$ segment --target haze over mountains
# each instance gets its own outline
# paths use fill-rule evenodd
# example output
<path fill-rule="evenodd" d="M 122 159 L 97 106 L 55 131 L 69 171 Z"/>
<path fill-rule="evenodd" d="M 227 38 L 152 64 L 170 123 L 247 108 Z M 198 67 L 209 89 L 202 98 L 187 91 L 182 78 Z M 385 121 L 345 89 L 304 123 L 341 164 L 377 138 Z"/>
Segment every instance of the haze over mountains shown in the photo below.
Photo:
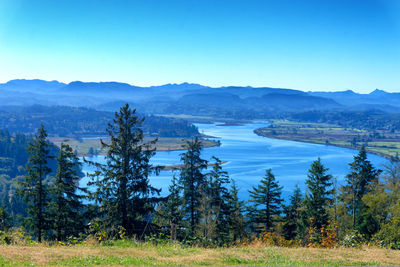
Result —
<path fill-rule="evenodd" d="M 67 84 L 54 81 L 32 80 L 13 80 L 0 85 L 0 106 L 26 106 L 36 104 L 49 105 L 83 106 L 103 110 L 117 110 L 123 103 L 130 102 L 143 112 L 165 114 L 215 115 L 238 117 L 254 117 L 254 113 L 261 115 L 270 112 L 282 112 L 316 110 L 361 110 L 378 109 L 388 112 L 400 112 L 400 93 L 390 93 L 377 89 L 369 94 L 359 94 L 350 90 L 339 92 L 306 92 L 290 89 L 262 87 L 237 87 L 233 86 L 216 88 L 195 84 L 186 83 L 178 84 L 168 84 L 159 86 L 141 87 L 119 82 L 82 82 L 78 81 Z"/>

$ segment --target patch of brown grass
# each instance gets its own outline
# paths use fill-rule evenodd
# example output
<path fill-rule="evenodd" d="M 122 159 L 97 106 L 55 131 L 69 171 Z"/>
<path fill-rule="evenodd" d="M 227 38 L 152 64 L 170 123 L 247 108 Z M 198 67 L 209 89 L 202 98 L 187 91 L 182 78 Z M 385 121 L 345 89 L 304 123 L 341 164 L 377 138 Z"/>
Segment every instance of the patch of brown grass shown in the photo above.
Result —
<path fill-rule="evenodd" d="M 97 257 L 131 257 L 139 259 L 155 259 L 154 264 L 163 265 L 167 263 L 173 265 L 216 265 L 220 266 L 235 265 L 263 265 L 278 265 L 287 263 L 298 266 L 311 265 L 317 266 L 322 265 L 400 265 L 400 251 L 391 250 L 367 247 L 359 249 L 353 248 L 336 248 L 332 249 L 316 248 L 292 248 L 257 246 L 207 249 L 193 248 L 185 248 L 166 246 L 165 248 L 161 246 L 141 245 L 129 247 L 106 246 L 92 245 L 58 246 L 45 246 L 38 245 L 34 246 L 0 246 L 0 255 L 4 258 L 19 264 L 29 264 L 43 266 L 54 264 L 67 259 Z"/>

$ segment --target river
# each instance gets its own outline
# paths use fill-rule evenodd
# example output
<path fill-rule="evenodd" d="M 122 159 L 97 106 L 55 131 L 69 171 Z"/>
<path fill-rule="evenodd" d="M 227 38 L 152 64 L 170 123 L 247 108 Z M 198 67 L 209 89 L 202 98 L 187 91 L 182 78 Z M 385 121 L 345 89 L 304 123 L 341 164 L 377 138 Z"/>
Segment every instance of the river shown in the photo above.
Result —
<path fill-rule="evenodd" d="M 353 156 L 357 154 L 356 150 L 330 146 L 275 139 L 258 136 L 252 130 L 268 125 L 264 122 L 255 122 L 239 126 L 217 126 L 219 123 L 209 124 L 196 124 L 200 132 L 218 138 L 221 142 L 221 146 L 204 149 L 201 156 L 205 159 L 210 160 L 212 156 L 216 156 L 222 161 L 228 161 L 222 166 L 229 174 L 230 178 L 234 179 L 240 190 L 239 197 L 243 200 L 248 200 L 248 190 L 259 183 L 260 179 L 264 176 L 265 170 L 270 168 L 278 181 L 283 187 L 283 196 L 285 200 L 291 194 L 296 184 L 304 191 L 305 187 L 304 181 L 307 177 L 307 171 L 313 161 L 320 157 L 322 162 L 329 170 L 328 172 L 336 178 L 338 186 L 343 185 L 345 177 L 349 170 L 349 163 L 353 161 Z M 169 152 L 157 152 L 156 156 L 151 160 L 154 165 L 172 165 L 180 163 L 179 156 L 183 151 L 173 151 Z M 166 196 L 172 175 L 172 171 L 162 171 L 159 176 L 150 176 L 150 183 L 154 186 L 162 189 L 162 194 Z M 373 154 L 368 154 L 368 158 L 375 167 L 381 168 L 389 160 Z M 104 156 L 97 156 L 89 159 L 99 162 L 104 162 Z M 90 167 L 84 164 L 83 169 L 84 173 L 92 171 Z M 81 180 L 80 185 L 85 186 L 89 179 L 85 177 Z"/>

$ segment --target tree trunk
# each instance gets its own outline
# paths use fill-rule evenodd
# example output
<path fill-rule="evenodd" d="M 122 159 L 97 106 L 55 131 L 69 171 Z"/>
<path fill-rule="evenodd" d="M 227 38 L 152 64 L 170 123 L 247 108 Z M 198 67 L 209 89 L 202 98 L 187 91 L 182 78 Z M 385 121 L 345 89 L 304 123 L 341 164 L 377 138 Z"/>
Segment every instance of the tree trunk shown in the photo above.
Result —
<path fill-rule="evenodd" d="M 177 230 L 176 226 L 178 226 L 174 223 L 171 223 L 171 230 L 170 228 L 171 239 L 174 241 L 176 241 L 177 237 Z"/>

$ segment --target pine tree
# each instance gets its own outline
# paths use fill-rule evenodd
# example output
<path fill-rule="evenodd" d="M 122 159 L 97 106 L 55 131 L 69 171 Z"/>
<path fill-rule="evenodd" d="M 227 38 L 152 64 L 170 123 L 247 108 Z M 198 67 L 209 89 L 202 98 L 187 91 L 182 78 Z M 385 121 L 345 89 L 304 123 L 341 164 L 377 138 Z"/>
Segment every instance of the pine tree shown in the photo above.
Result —
<path fill-rule="evenodd" d="M 246 234 L 245 229 L 246 223 L 243 214 L 245 210 L 245 203 L 239 200 L 238 193 L 238 189 L 235 182 L 232 179 L 231 187 L 229 193 L 229 197 L 227 202 L 229 213 L 227 224 L 227 228 L 229 229 L 229 241 L 235 241 L 241 238 L 245 237 Z"/>
<path fill-rule="evenodd" d="M 300 231 L 301 225 L 300 221 L 301 217 L 300 210 L 301 209 L 303 200 L 301 194 L 300 188 L 296 185 L 295 189 L 293 193 L 290 197 L 290 201 L 289 205 L 284 205 L 284 213 L 285 215 L 283 221 L 282 231 L 285 238 L 289 240 L 295 240 L 298 235 Z"/>
<path fill-rule="evenodd" d="M 350 165 L 350 173 L 346 176 L 346 180 L 347 184 L 342 187 L 342 193 L 340 197 L 342 201 L 344 201 L 350 211 L 350 213 L 352 216 L 352 223 L 354 229 L 362 221 L 360 217 L 362 213 L 363 208 L 362 197 L 370 191 L 370 186 L 377 184 L 378 180 L 381 170 L 375 169 L 367 158 L 367 156 L 364 145 L 362 146 L 357 156 L 354 156 L 354 161 L 348 165 Z"/>
<path fill-rule="evenodd" d="M 308 221 L 312 220 L 313 221 L 311 226 L 319 230 L 320 230 L 323 225 L 327 226 L 329 221 L 329 213 L 328 209 L 332 201 L 332 196 L 334 192 L 332 186 L 333 184 L 332 179 L 332 175 L 327 174 L 328 169 L 324 167 L 319 157 L 318 159 L 312 163 L 311 167 L 308 171 L 308 177 L 306 181 L 307 187 L 307 192 L 305 198 L 305 215 Z"/>
<path fill-rule="evenodd" d="M 59 154 L 57 158 L 58 167 L 53 186 L 50 190 L 54 199 L 50 209 L 54 217 L 54 227 L 56 234 L 56 239 L 59 241 L 65 240 L 68 236 L 77 236 L 84 228 L 84 219 L 83 215 L 84 207 L 82 203 L 84 196 L 79 194 L 78 191 L 84 192 L 86 190 L 77 186 L 79 180 L 78 173 L 81 164 L 78 158 L 74 153 L 72 148 L 67 144 L 61 143 Z"/>
<path fill-rule="evenodd" d="M 180 195 L 181 189 L 178 183 L 178 181 L 175 175 L 174 175 L 172 179 L 172 183 L 169 187 L 169 194 L 167 202 L 165 206 L 165 216 L 169 222 L 170 224 L 170 231 L 172 241 L 177 239 L 177 230 L 178 226 L 182 223 L 183 215 L 183 210 L 182 206 L 183 202 L 182 198 Z"/>
<path fill-rule="evenodd" d="M 180 184 L 182 184 L 185 209 L 187 215 L 189 220 L 189 234 L 192 235 L 194 234 L 195 228 L 199 222 L 200 216 L 198 210 L 199 205 L 199 201 L 201 197 L 201 188 L 206 184 L 205 175 L 201 172 L 207 168 L 207 161 L 200 158 L 200 154 L 201 156 L 202 145 L 199 139 L 196 137 L 195 139 L 186 143 L 187 152 L 181 154 L 181 160 L 183 164 L 180 175 Z"/>
<path fill-rule="evenodd" d="M 214 200 L 211 195 L 207 184 L 205 184 L 200 187 L 200 195 L 196 209 L 199 218 L 195 230 L 196 236 L 203 238 L 208 241 L 215 240 L 217 237 L 217 216 L 218 211 L 216 206 L 213 205 Z"/>
<path fill-rule="evenodd" d="M 144 217 L 154 211 L 154 204 L 160 200 L 156 197 L 160 191 L 149 184 L 149 175 L 153 173 L 157 173 L 159 169 L 150 164 L 151 157 L 155 155 L 155 149 L 153 147 L 158 139 L 148 142 L 143 142 L 144 135 L 141 128 L 144 118 L 139 118 L 136 114 L 136 109 L 131 109 L 127 103 L 125 106 L 121 107 L 120 111 L 115 113 L 115 117 L 112 122 L 108 124 L 107 131 L 110 137 L 110 144 L 101 141 L 102 146 L 107 152 L 105 165 L 93 163 L 99 169 L 92 175 L 93 181 L 87 185 L 94 185 L 98 188 L 92 195 L 99 207 L 100 216 L 107 230 L 112 234 L 119 232 L 121 227 L 130 235 L 135 233 L 142 234 L 145 229 L 145 224 Z"/>
<path fill-rule="evenodd" d="M 249 207 L 249 216 L 251 221 L 255 227 L 258 232 L 266 231 L 267 232 L 271 231 L 275 221 L 275 217 L 281 213 L 281 202 L 283 201 L 281 198 L 281 192 L 282 188 L 275 179 L 275 176 L 272 174 L 271 169 L 268 169 L 265 175 L 261 181 L 261 184 L 256 187 L 253 186 L 253 190 L 249 190 L 250 196 L 250 203 L 255 203 Z"/>
<path fill-rule="evenodd" d="M 229 229 L 226 227 L 230 210 L 228 205 L 229 195 L 228 188 L 227 190 L 226 186 L 229 182 L 229 177 L 227 172 L 222 169 L 222 164 L 221 160 L 216 157 L 211 157 L 214 161 L 212 170 L 208 174 L 209 182 L 209 192 L 211 200 L 211 208 L 215 213 L 215 225 L 217 238 L 219 243 L 221 244 L 225 243 L 228 239 L 229 233 Z"/>
<path fill-rule="evenodd" d="M 28 206 L 28 212 L 29 216 L 25 221 L 25 223 L 28 227 L 33 229 L 37 238 L 38 242 L 42 242 L 43 231 L 48 229 L 49 225 L 48 218 L 48 206 L 49 202 L 48 187 L 47 183 L 45 183 L 45 178 L 51 171 L 48 165 L 48 161 L 51 157 L 49 156 L 50 146 L 49 142 L 47 140 L 47 133 L 42 124 L 38 131 L 38 133 L 29 144 L 27 150 L 30 155 L 26 166 L 27 174 L 22 182 L 19 183 L 20 187 L 19 188 L 18 193 L 24 197 L 24 199 Z"/>

